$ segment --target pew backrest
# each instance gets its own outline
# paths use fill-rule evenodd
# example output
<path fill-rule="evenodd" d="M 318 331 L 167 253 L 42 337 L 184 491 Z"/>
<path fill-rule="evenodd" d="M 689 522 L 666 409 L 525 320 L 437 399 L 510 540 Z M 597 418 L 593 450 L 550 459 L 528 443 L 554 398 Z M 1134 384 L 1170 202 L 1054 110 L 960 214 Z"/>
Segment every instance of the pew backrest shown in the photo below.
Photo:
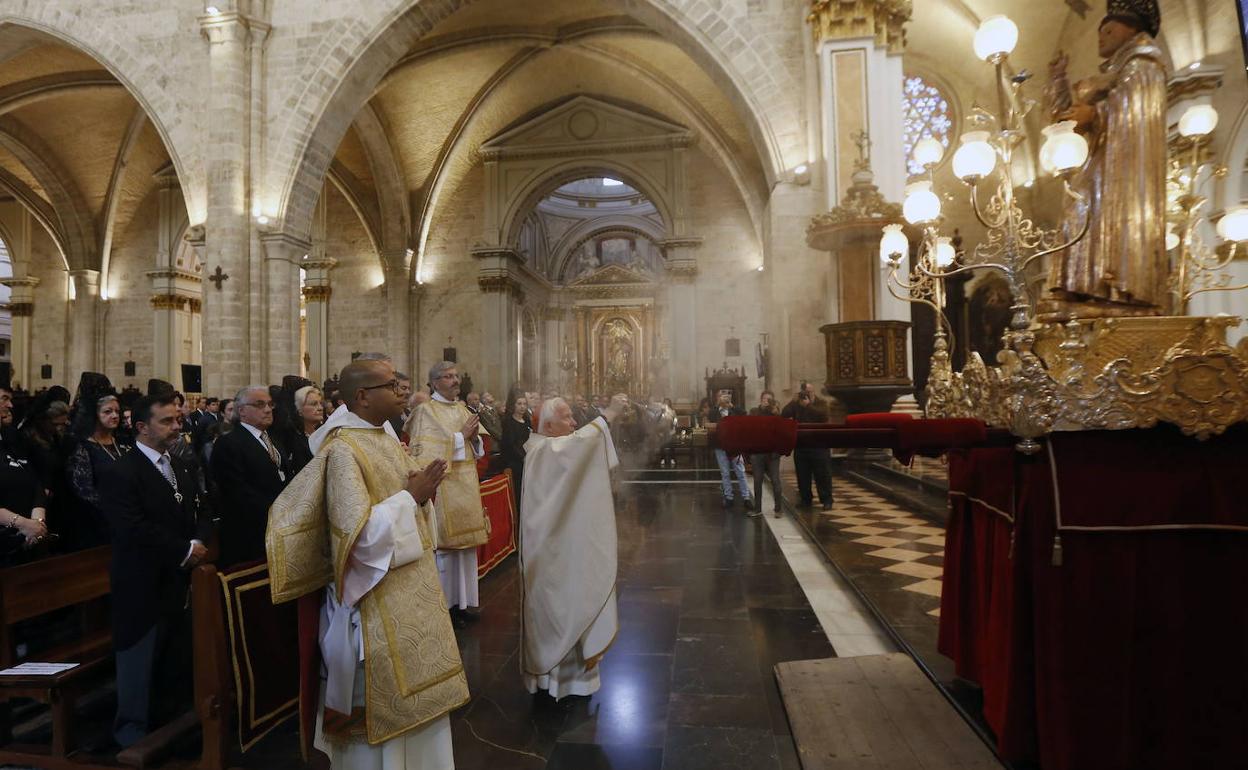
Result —
<path fill-rule="evenodd" d="M 109 566 L 111 559 L 111 546 L 103 546 L 82 551 L 48 558 L 0 570 L 0 670 L 15 664 L 16 640 L 13 635 L 13 625 L 64 608 L 82 604 L 110 594 Z"/>

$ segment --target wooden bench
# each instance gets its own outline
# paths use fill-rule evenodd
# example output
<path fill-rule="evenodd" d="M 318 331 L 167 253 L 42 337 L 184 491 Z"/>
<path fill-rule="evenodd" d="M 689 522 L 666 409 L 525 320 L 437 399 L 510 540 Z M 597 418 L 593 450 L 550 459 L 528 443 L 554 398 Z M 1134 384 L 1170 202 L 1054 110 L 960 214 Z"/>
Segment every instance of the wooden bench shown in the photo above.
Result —
<path fill-rule="evenodd" d="M 102 615 L 83 625 L 81 636 L 73 641 L 32 655 L 38 662 L 77 663 L 75 668 L 53 675 L 0 675 L 0 764 L 32 765 L 50 770 L 99 768 L 77 755 L 73 742 L 73 722 L 75 701 L 86 689 L 98 684 L 100 677 L 112 669 L 113 655 L 108 617 Z M 66 608 L 83 605 L 110 594 L 109 566 L 112 548 L 105 546 L 76 553 L 54 557 L 0 570 L 0 671 L 17 664 L 14 625 Z M 29 698 L 51 706 L 52 737 L 50 746 L 14 745 L 9 705 L 12 698 Z"/>
<path fill-rule="evenodd" d="M 990 770 L 1004 767 L 985 742 L 977 735 L 907 654 L 895 654 L 777 663 L 776 675 L 803 770 L 868 770 L 875 767 L 898 770 Z"/>

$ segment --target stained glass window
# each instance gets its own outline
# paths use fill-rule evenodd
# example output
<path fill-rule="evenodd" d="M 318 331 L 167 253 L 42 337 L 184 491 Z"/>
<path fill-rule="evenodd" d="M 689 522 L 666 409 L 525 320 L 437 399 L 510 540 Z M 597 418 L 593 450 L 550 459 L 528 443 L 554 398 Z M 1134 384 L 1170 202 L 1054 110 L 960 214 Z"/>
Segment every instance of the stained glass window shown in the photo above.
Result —
<path fill-rule="evenodd" d="M 909 173 L 913 175 L 924 173 L 924 169 L 912 157 L 915 144 L 922 138 L 930 136 L 936 138 L 948 149 L 950 141 L 949 133 L 952 127 L 952 116 L 947 100 L 938 88 L 916 75 L 908 75 L 904 77 L 903 96 L 903 105 L 905 126 L 904 145 Z"/>

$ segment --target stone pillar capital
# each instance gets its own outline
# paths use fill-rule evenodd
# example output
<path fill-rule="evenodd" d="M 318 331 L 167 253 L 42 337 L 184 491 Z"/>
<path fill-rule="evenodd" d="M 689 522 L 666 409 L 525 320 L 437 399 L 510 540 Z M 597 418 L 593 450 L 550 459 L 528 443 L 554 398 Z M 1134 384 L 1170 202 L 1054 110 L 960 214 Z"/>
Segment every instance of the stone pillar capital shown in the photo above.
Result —
<path fill-rule="evenodd" d="M 912 8 L 910 0 L 812 0 L 807 20 L 812 26 L 816 42 L 821 43 L 846 39 L 873 38 L 877 46 L 886 48 L 890 54 L 903 54 L 906 42 L 904 26 L 911 18 Z"/>
<path fill-rule="evenodd" d="M 263 246 L 266 261 L 286 261 L 301 267 L 304 257 L 311 251 L 311 242 L 283 231 L 261 233 L 260 240 Z"/>
<path fill-rule="evenodd" d="M 247 17 L 237 11 L 227 11 L 198 17 L 201 30 L 211 45 L 246 42 L 250 35 Z"/>

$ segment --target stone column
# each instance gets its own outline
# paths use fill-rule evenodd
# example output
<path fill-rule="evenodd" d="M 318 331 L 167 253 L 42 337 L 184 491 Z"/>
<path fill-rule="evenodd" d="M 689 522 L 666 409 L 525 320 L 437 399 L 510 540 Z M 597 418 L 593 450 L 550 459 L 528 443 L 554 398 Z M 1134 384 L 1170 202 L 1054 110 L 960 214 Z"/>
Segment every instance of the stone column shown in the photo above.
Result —
<path fill-rule="evenodd" d="M 856 135 L 865 131 L 872 145 L 866 161 L 874 173 L 874 181 L 885 200 L 902 201 L 907 172 L 904 151 L 903 69 L 902 61 L 905 45 L 904 25 L 909 21 L 910 6 L 885 0 L 817 0 L 808 18 L 814 29 L 819 57 L 823 121 L 822 143 L 827 195 L 825 205 L 832 210 L 848 195 L 861 161 Z M 878 319 L 909 320 L 910 307 L 887 292 L 878 261 L 873 268 L 874 317 Z M 842 293 L 854 289 L 843 285 Z"/>
<path fill-rule="evenodd" d="M 201 363 L 201 356 L 195 342 L 202 339 L 201 314 L 202 277 L 180 269 L 163 268 L 146 273 L 152 282 L 151 306 L 153 310 L 153 376 L 181 386 L 181 364 Z M 217 391 L 208 389 L 205 382 L 205 393 L 220 395 Z"/>
<path fill-rule="evenodd" d="M 669 281 L 667 306 L 670 310 L 671 326 L 671 360 L 668 367 L 668 393 L 675 403 L 686 404 L 692 402 L 696 406 L 702 387 L 698 381 L 699 353 L 697 346 L 697 305 L 695 281 L 698 271 L 696 253 L 702 242 L 701 238 L 667 239 L 660 244 L 665 254 Z"/>
<path fill-rule="evenodd" d="M 300 304 L 300 265 L 312 247 L 309 242 L 283 232 L 262 234 L 260 239 L 263 247 L 267 304 L 264 332 L 267 345 L 264 382 L 279 384 L 284 376 L 301 373 Z"/>
<path fill-rule="evenodd" d="M 472 251 L 479 264 L 478 285 L 482 293 L 483 324 L 482 355 L 483 359 L 477 366 L 480 376 L 480 387 L 504 393 L 519 377 L 519 360 L 517 343 L 518 325 L 518 307 L 524 302 L 524 289 L 518 277 L 521 260 L 514 250 L 505 248 L 479 248 Z M 537 387 L 539 383 L 527 383 L 531 387 Z"/>
<path fill-rule="evenodd" d="M 98 269 L 71 270 L 69 274 L 73 289 L 73 297 L 70 302 L 69 327 L 69 368 L 65 381 L 69 388 L 83 371 L 97 371 L 96 348 L 97 317 L 101 274 Z"/>
<path fill-rule="evenodd" d="M 250 33 L 246 17 L 234 10 L 200 17 L 201 28 L 209 41 L 209 82 L 204 113 L 207 118 L 204 162 L 208 166 L 205 275 L 219 277 L 212 290 L 205 292 L 204 319 L 209 332 L 203 343 L 205 392 L 222 393 L 241 387 L 251 379 L 250 361 L 252 344 L 263 331 L 252 324 L 250 304 L 251 276 L 251 237 L 249 179 L 251 142 L 249 123 L 251 106 Z"/>
<path fill-rule="evenodd" d="M 414 381 L 424 382 L 412 368 L 420 369 L 430 364 L 413 360 L 413 347 L 411 340 L 412 276 L 405 249 L 401 252 L 383 254 L 384 288 L 386 307 L 386 353 L 390 355 L 395 369 L 413 377 Z"/>
<path fill-rule="evenodd" d="M 34 290 L 40 282 L 39 278 L 27 276 L 7 278 L 0 281 L 11 289 L 10 300 L 8 306 L 11 317 L 11 329 L 10 356 L 12 364 L 11 383 L 15 388 L 19 386 L 32 391 L 33 373 L 33 361 L 31 345 L 34 305 Z"/>
<path fill-rule="evenodd" d="M 833 208 L 847 193 L 859 154 L 853 135 L 866 130 L 876 150 L 871 158 L 878 186 L 887 198 L 899 201 L 907 177 L 903 147 L 904 132 L 902 55 L 905 47 L 904 25 L 909 21 L 909 5 L 886 0 L 816 0 L 808 19 L 813 26 L 819 60 L 824 122 L 822 141 L 827 183 L 827 208 Z"/>
<path fill-rule="evenodd" d="M 333 293 L 329 274 L 338 261 L 331 258 L 307 259 L 302 264 L 305 272 L 303 292 L 303 298 L 306 310 L 306 323 L 308 378 L 321 384 L 334 373 L 330 369 L 328 341 L 329 327 L 329 300 Z"/>
<path fill-rule="evenodd" d="M 541 313 L 543 344 L 543 356 L 540 370 L 542 382 L 555 384 L 562 391 L 566 390 L 566 375 L 559 365 L 559 360 L 562 356 L 564 343 L 564 319 L 566 315 L 566 308 L 559 306 L 546 306 Z"/>

